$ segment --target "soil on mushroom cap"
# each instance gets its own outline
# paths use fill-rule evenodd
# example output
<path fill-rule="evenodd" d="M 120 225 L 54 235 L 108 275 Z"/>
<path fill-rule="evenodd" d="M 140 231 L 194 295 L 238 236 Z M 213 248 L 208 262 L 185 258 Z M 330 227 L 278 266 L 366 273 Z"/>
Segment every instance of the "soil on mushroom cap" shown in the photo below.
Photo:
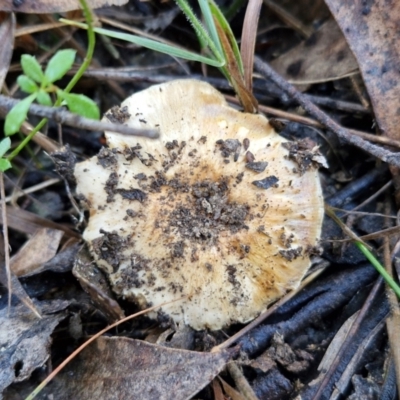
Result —
<path fill-rule="evenodd" d="M 249 213 L 250 208 L 248 204 L 240 204 L 229 201 L 229 179 L 223 178 L 218 182 L 214 182 L 206 180 L 192 184 L 183 183 L 176 179 L 172 182 L 171 193 L 172 196 L 177 193 L 184 193 L 183 200 L 178 202 L 166 216 L 158 219 L 158 223 L 166 234 L 173 232 L 177 234 L 183 239 L 187 239 L 195 243 L 213 245 L 217 245 L 219 235 L 221 231 L 228 231 L 233 234 L 248 227 L 245 223 Z"/>

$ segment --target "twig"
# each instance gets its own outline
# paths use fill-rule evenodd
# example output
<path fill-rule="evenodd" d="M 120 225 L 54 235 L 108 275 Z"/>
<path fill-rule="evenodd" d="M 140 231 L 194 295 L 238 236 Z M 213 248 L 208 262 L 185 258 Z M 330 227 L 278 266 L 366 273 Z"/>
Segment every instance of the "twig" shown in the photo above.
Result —
<path fill-rule="evenodd" d="M 32 104 L 29 109 L 29 114 L 51 119 L 59 123 L 71 126 L 77 128 L 98 131 L 111 131 L 127 135 L 140 136 L 151 138 L 159 138 L 159 132 L 154 129 L 135 129 L 125 125 L 98 121 L 82 117 L 76 114 L 71 113 L 63 108 L 59 107 L 50 107 L 36 104 Z M 16 104 L 19 101 L 0 94 L 0 106 L 8 111 Z"/>
<path fill-rule="evenodd" d="M 8 228 L 6 206 L 5 199 L 4 180 L 4 176 L 2 171 L 0 174 L 0 185 L 1 207 L 1 213 L 2 217 L 3 227 L 2 231 L 4 240 L 4 259 L 5 263 L 4 266 L 6 273 L 7 280 L 8 298 L 8 310 L 12 309 L 11 308 L 12 286 L 11 281 L 10 258 L 9 246 L 8 233 Z"/>
<path fill-rule="evenodd" d="M 47 187 L 60 182 L 62 180 L 59 178 L 53 178 L 30 187 L 25 189 L 22 189 L 18 187 L 16 187 L 16 189 L 19 193 L 8 196 L 5 199 L 6 204 L 12 200 L 15 200 L 21 197 L 26 195 L 43 189 Z"/>
<path fill-rule="evenodd" d="M 259 110 L 265 113 L 294 122 L 317 128 L 323 128 L 324 125 L 317 121 L 313 119 L 278 109 L 259 104 Z M 346 129 L 350 134 L 358 136 L 363 139 L 373 142 L 394 147 L 400 148 L 400 141 L 396 140 L 390 138 L 352 129 Z M 240 104 L 238 100 L 234 96 L 224 95 L 227 100 L 235 104 Z M 304 95 L 308 100 L 313 101 L 313 96 Z"/>
<path fill-rule="evenodd" d="M 238 366 L 235 361 L 231 361 L 231 362 L 227 364 L 227 368 L 231 376 L 235 383 L 236 387 L 246 400 L 256 400 L 258 399 L 249 383 Z"/>
<path fill-rule="evenodd" d="M 320 384 L 316 393 L 312 398 L 312 400 L 319 400 L 324 392 L 326 395 L 326 386 L 329 381 L 335 372 L 340 360 L 344 354 L 348 347 L 352 339 L 357 332 L 360 327 L 361 322 L 363 321 L 370 309 L 373 302 L 376 298 L 383 281 L 380 276 L 376 281 L 366 300 L 353 323 L 340 349 L 336 355 L 329 369 L 326 373 Z"/>
<path fill-rule="evenodd" d="M 360 148 L 387 163 L 400 167 L 400 154 L 391 152 L 385 149 L 381 148 L 366 141 L 357 136 L 353 135 L 346 129 L 341 126 L 332 119 L 319 108 L 310 101 L 300 92 L 277 73 L 266 63 L 262 61 L 259 57 L 255 57 L 255 67 L 261 75 L 271 80 L 279 87 L 300 104 L 306 111 L 327 128 L 331 130 L 341 139 L 351 144 Z"/>
<path fill-rule="evenodd" d="M 287 25 L 299 32 L 303 37 L 307 38 L 312 35 L 313 29 L 307 26 L 294 16 L 288 12 L 282 7 L 274 2 L 270 0 L 263 0 L 263 3 L 283 21 Z"/>

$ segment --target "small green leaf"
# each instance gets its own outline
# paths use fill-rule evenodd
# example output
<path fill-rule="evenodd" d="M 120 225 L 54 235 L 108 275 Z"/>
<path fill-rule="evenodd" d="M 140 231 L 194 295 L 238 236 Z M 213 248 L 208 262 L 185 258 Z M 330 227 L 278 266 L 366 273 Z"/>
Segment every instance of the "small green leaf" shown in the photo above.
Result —
<path fill-rule="evenodd" d="M 5 159 L 0 159 L 0 171 L 4 172 L 12 167 L 12 166 L 9 160 Z"/>
<path fill-rule="evenodd" d="M 86 96 L 79 94 L 72 94 L 66 93 L 62 91 L 58 91 L 57 94 L 63 99 L 64 99 L 70 111 L 74 113 L 78 114 L 84 117 L 98 120 L 100 117 L 100 113 L 98 108 L 95 102 Z"/>
<path fill-rule="evenodd" d="M 29 77 L 25 75 L 21 75 L 17 77 L 17 82 L 23 91 L 28 93 L 32 93 L 37 91 L 38 89 L 38 87 L 34 80 Z"/>
<path fill-rule="evenodd" d="M 10 149 L 11 145 L 11 141 L 9 137 L 5 138 L 0 142 L 0 157 L 4 157 L 2 156 Z"/>
<path fill-rule="evenodd" d="M 52 106 L 52 101 L 50 95 L 45 91 L 46 90 L 40 89 L 37 94 L 37 99 L 38 103 L 39 103 L 46 106 Z"/>
<path fill-rule="evenodd" d="M 39 63 L 36 59 L 36 58 L 30 55 L 26 54 L 25 54 L 21 56 L 21 66 L 24 73 L 26 75 L 38 83 L 42 83 L 44 76 L 42 69 Z"/>
<path fill-rule="evenodd" d="M 14 134 L 18 132 L 22 124 L 25 120 L 30 106 L 35 99 L 38 94 L 34 93 L 24 99 L 15 105 L 9 112 L 6 117 L 4 127 L 4 131 L 6 136 Z"/>
<path fill-rule="evenodd" d="M 45 77 L 48 83 L 52 83 L 60 79 L 65 75 L 67 71 L 71 69 L 75 58 L 76 51 L 71 49 L 64 49 L 66 50 L 61 50 L 56 53 L 50 60 L 46 68 L 45 73 Z"/>

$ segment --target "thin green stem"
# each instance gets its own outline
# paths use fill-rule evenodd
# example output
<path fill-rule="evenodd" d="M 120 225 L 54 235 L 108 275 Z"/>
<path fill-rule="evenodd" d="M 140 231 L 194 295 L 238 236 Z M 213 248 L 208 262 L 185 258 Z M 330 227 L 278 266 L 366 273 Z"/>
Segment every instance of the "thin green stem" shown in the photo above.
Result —
<path fill-rule="evenodd" d="M 80 0 L 80 3 L 83 9 L 84 14 L 88 27 L 87 31 L 88 39 L 88 47 L 86 56 L 83 62 L 80 67 L 64 90 L 64 92 L 69 93 L 73 88 L 82 76 L 86 70 L 90 65 L 93 55 L 95 47 L 95 34 L 93 28 L 93 20 L 91 11 L 86 1 L 87 0 Z M 56 107 L 60 105 L 63 99 L 58 99 L 56 103 Z"/>
<path fill-rule="evenodd" d="M 219 53 L 223 54 L 222 46 L 219 38 L 216 26 L 214 21 L 212 12 L 210 7 L 209 0 L 199 0 L 199 6 L 200 6 L 203 17 L 204 22 L 208 30 L 213 43 L 217 48 Z"/>
<path fill-rule="evenodd" d="M 388 273 L 382 265 L 375 257 L 365 245 L 361 243 L 356 241 L 355 244 L 364 255 L 371 263 L 382 276 L 383 278 L 386 282 L 396 294 L 400 299 L 400 288 L 398 285 Z"/>
<path fill-rule="evenodd" d="M 87 0 L 80 0 L 80 3 L 83 9 L 84 15 L 87 21 L 88 27 L 88 47 L 86 56 L 82 64 L 71 80 L 67 86 L 63 91 L 68 93 L 72 90 L 90 64 L 93 56 L 95 45 L 95 34 L 93 28 L 93 21 L 91 11 L 86 1 Z M 39 122 L 36 126 L 29 134 L 14 150 L 7 158 L 10 161 L 18 155 L 22 150 L 30 141 L 41 128 L 47 123 L 48 119 L 44 118 Z M 56 107 L 60 106 L 62 102 L 62 98 L 58 98 L 55 103 Z"/>
<path fill-rule="evenodd" d="M 38 123 L 35 127 L 16 148 L 12 151 L 10 155 L 7 156 L 7 160 L 11 162 L 23 149 L 30 141 L 35 135 L 37 132 L 41 130 L 46 123 L 47 123 L 48 119 L 44 118 Z"/>
<path fill-rule="evenodd" d="M 371 263 L 382 276 L 388 285 L 389 285 L 400 299 L 400 288 L 399 286 L 388 273 L 382 265 L 376 258 L 368 247 L 368 245 L 362 242 L 360 238 L 345 225 L 335 213 L 333 209 L 329 205 L 325 204 L 325 211 L 328 216 L 335 221 L 350 238 L 352 238 L 354 243 L 364 255 Z"/>
<path fill-rule="evenodd" d="M 218 61 L 223 61 L 223 55 L 218 50 L 215 44 L 199 20 L 193 12 L 186 0 L 175 0 L 178 5 L 182 11 L 186 16 L 192 25 L 198 37 L 204 41 Z"/>

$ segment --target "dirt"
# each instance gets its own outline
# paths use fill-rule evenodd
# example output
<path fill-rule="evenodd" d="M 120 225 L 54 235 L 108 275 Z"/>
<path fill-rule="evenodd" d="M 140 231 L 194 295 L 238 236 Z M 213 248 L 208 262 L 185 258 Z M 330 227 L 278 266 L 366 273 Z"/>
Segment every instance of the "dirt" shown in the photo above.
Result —
<path fill-rule="evenodd" d="M 282 146 L 289 150 L 288 158 L 296 163 L 298 167 L 297 170 L 301 176 L 306 171 L 312 168 L 318 168 L 322 165 L 317 161 L 317 157 L 321 155 L 317 148 L 315 143 L 314 143 L 308 139 L 298 140 L 298 141 L 282 143 Z"/>
<path fill-rule="evenodd" d="M 93 251 L 97 254 L 99 258 L 104 260 L 113 267 L 115 272 L 117 270 L 120 263 L 121 262 L 122 252 L 127 246 L 129 241 L 126 237 L 119 236 L 117 232 L 107 232 L 101 229 L 100 232 L 103 236 L 93 240 Z"/>
<path fill-rule="evenodd" d="M 128 107 L 126 106 L 121 107 L 117 105 L 111 108 L 105 115 L 110 122 L 123 124 L 124 123 L 131 117 L 131 115 L 128 111 Z"/>
<path fill-rule="evenodd" d="M 103 147 L 97 156 L 99 164 L 105 169 L 109 168 L 113 168 L 118 162 L 117 156 L 114 150 L 111 150 L 108 148 Z"/>
<path fill-rule="evenodd" d="M 207 243 L 210 245 L 217 245 L 220 231 L 228 231 L 232 233 L 236 233 L 240 230 L 248 228 L 245 222 L 249 212 L 249 206 L 230 202 L 227 195 L 228 189 L 228 180 L 221 179 L 219 182 L 204 181 L 190 186 L 185 186 L 179 190 L 190 193 L 188 202 L 184 204 L 179 204 L 167 215 L 168 226 L 175 229 L 182 238 L 189 239 L 199 243 Z"/>
<path fill-rule="evenodd" d="M 264 189 L 268 189 L 272 187 L 276 187 L 277 183 L 278 185 L 279 179 L 275 176 L 271 175 L 261 180 L 256 180 L 252 182 L 252 184 L 259 188 Z"/>

